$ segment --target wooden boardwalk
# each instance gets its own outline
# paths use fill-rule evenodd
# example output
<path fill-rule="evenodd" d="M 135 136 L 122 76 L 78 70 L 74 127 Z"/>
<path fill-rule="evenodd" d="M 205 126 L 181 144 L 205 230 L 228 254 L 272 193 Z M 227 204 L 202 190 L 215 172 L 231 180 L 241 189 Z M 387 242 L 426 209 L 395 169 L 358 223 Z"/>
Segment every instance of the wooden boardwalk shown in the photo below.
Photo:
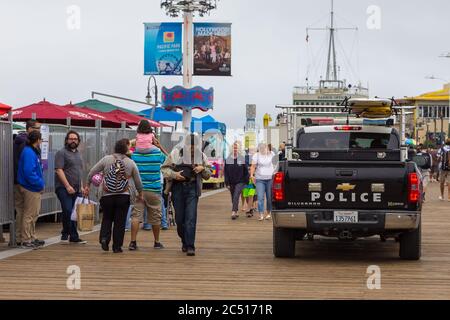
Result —
<path fill-rule="evenodd" d="M 187 257 L 181 251 L 175 230 L 164 231 L 160 237 L 167 249 L 157 251 L 152 248 L 152 233 L 141 231 L 138 240 L 141 249 L 135 253 L 124 249 L 124 254 L 102 253 L 97 241 L 98 231 L 82 237 L 90 242 L 86 245 L 65 245 L 57 244 L 0 260 L 0 299 L 450 299 L 450 203 L 437 201 L 437 184 L 433 183 L 424 211 L 423 222 L 423 256 L 421 261 L 402 261 L 398 259 L 398 244 L 392 241 L 383 244 L 373 238 L 352 243 L 321 239 L 314 242 L 304 241 L 297 244 L 297 257 L 293 259 L 275 259 L 272 254 L 272 223 L 268 221 L 258 222 L 256 218 L 249 219 L 241 215 L 237 221 L 232 221 L 229 216 L 230 201 L 228 191 L 201 199 L 197 236 L 197 257 Z M 381 290 L 369 290 L 366 285 L 367 277 L 366 270 L 371 264 L 381 267 Z M 65 272 L 70 265 L 79 265 L 81 272 L 81 290 L 68 290 L 66 284 L 69 275 Z M 39 225 L 39 238 L 45 238 L 58 235 L 59 225 Z M 127 232 L 125 243 L 127 247 L 130 236 Z"/>

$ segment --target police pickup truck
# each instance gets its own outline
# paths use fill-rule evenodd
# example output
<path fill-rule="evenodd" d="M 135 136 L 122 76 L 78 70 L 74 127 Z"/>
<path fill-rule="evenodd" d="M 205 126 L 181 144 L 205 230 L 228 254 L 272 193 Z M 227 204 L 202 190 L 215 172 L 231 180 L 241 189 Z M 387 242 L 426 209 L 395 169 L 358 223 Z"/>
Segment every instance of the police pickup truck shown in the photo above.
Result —
<path fill-rule="evenodd" d="M 302 240 L 305 236 L 314 239 L 314 235 L 333 237 L 349 241 L 359 238 L 379 235 L 382 239 L 395 238 L 400 242 L 399 254 L 401 259 L 418 260 L 421 255 L 421 224 L 422 192 L 421 175 L 417 166 L 420 160 L 410 161 L 403 159 L 399 133 L 395 128 L 369 125 L 327 125 L 301 128 L 297 133 L 296 142 L 292 149 L 293 159 L 281 161 L 273 182 L 273 252 L 276 257 L 295 257 L 296 240 Z"/>

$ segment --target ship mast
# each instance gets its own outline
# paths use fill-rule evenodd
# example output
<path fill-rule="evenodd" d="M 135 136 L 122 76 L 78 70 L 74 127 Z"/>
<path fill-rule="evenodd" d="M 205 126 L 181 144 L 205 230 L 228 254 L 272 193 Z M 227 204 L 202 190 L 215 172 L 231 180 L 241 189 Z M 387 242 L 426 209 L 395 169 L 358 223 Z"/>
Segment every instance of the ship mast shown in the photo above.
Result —
<path fill-rule="evenodd" d="M 336 28 L 334 24 L 334 0 L 331 0 L 330 27 L 320 28 L 307 28 L 307 35 L 310 30 L 318 30 L 325 31 L 323 30 L 329 31 L 329 42 L 327 66 L 326 75 L 326 81 L 338 81 L 337 64 L 336 54 L 335 41 L 335 32 L 339 30 L 358 30 L 358 28 Z"/>
<path fill-rule="evenodd" d="M 335 45 L 334 32 L 335 32 L 334 25 L 334 0 L 331 0 L 331 19 L 330 34 L 329 43 L 328 58 L 327 65 L 326 80 L 337 80 L 337 75 L 336 56 Z M 333 79 L 330 78 L 331 68 L 333 71 Z"/>

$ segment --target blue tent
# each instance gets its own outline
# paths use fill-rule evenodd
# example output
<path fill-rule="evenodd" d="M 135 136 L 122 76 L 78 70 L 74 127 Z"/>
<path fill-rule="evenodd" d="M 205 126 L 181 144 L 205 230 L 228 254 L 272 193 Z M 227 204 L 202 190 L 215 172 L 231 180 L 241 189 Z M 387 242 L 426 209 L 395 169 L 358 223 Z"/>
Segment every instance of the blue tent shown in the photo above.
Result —
<path fill-rule="evenodd" d="M 201 134 L 203 134 L 208 131 L 217 130 L 221 132 L 225 137 L 226 133 L 226 125 L 223 123 L 216 121 L 212 116 L 208 115 L 207 116 L 200 118 L 193 118 L 193 120 L 191 124 L 191 131 L 193 132 L 197 130 L 197 128 L 201 126 Z"/>
<path fill-rule="evenodd" d="M 157 107 L 155 110 L 154 119 L 152 120 L 156 121 L 161 122 L 167 121 L 165 122 L 175 122 L 182 121 L 182 114 L 175 111 L 167 111 L 161 107 Z M 146 118 L 150 118 L 152 113 L 153 108 L 141 111 L 141 115 L 142 113 Z"/>

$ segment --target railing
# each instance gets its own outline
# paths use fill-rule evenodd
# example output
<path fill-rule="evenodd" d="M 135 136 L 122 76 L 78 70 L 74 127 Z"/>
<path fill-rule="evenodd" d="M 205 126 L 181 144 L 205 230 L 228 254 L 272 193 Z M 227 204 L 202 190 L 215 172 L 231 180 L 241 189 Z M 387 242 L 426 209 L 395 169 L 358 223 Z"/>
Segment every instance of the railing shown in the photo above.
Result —
<path fill-rule="evenodd" d="M 14 174 L 13 161 L 13 136 L 12 123 L 0 121 L 0 242 L 3 241 L 3 235 L 2 233 L 4 224 L 9 224 L 12 237 L 10 237 L 10 244 L 15 243 L 15 237 L 14 233 L 15 229 L 14 206 L 14 194 L 13 190 L 14 184 L 14 179 L 13 172 Z"/>
<path fill-rule="evenodd" d="M 298 95 L 313 94 L 319 95 L 323 94 L 328 95 L 328 94 L 333 95 L 331 94 L 340 95 L 355 95 L 368 96 L 370 91 L 366 88 L 359 87 L 343 88 L 334 88 L 332 87 L 328 88 L 316 86 L 302 86 L 300 87 L 294 87 L 294 94 Z"/>

